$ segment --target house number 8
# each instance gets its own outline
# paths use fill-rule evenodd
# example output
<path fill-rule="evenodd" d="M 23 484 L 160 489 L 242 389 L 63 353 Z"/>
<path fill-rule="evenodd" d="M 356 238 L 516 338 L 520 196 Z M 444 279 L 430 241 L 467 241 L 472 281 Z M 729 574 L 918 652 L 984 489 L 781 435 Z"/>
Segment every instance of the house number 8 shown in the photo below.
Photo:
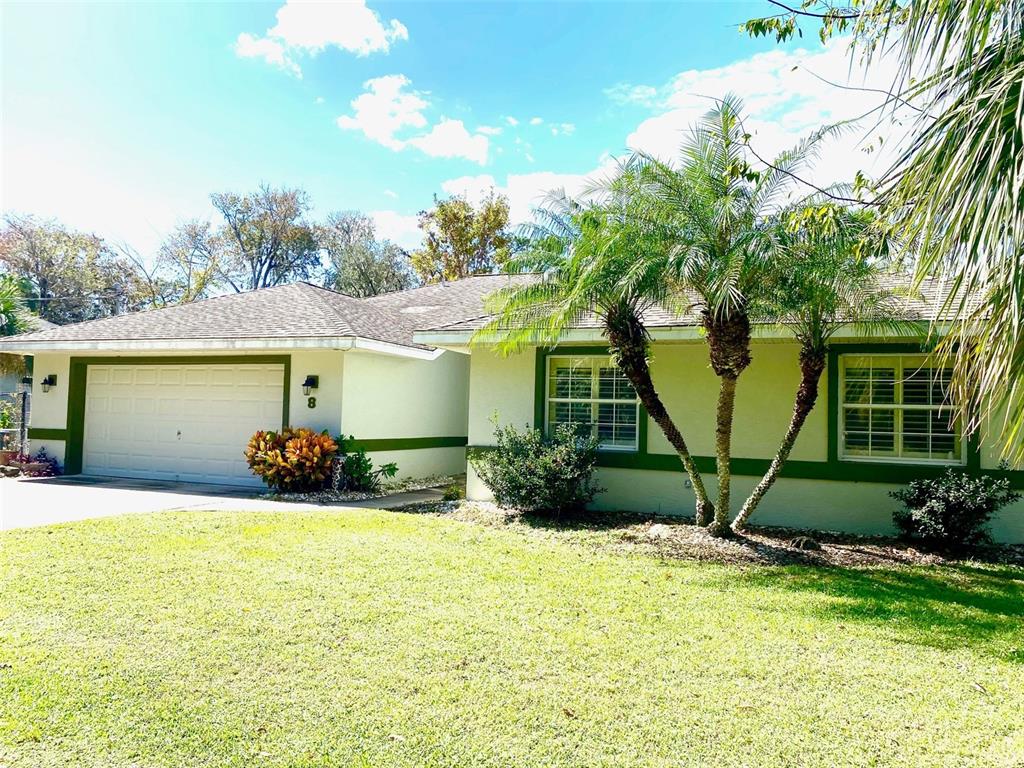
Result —
<path fill-rule="evenodd" d="M 313 410 L 316 406 L 316 397 L 310 396 L 307 400 L 307 407 Z"/>

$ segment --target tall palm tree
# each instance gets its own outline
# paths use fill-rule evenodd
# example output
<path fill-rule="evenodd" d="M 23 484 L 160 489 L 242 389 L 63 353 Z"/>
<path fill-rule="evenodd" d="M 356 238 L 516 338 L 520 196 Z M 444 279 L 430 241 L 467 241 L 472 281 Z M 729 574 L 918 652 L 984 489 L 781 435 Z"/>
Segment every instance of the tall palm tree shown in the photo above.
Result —
<path fill-rule="evenodd" d="M 645 155 L 638 155 L 631 165 L 645 180 L 651 216 L 666 222 L 659 232 L 669 238 L 667 263 L 662 275 L 670 275 L 676 288 L 696 295 L 712 367 L 720 381 L 716 418 L 716 456 L 718 491 L 714 520 L 708 530 L 717 536 L 730 536 L 731 440 L 737 380 L 750 363 L 751 318 L 757 316 L 777 271 L 777 228 L 770 225 L 770 217 L 783 206 L 797 170 L 813 155 L 814 138 L 777 158 L 762 170 L 756 170 L 748 160 L 748 138 L 741 123 L 742 102 L 734 96 L 727 96 L 702 118 L 684 145 L 679 163 L 675 166 Z"/>
<path fill-rule="evenodd" d="M 689 477 L 695 497 L 695 516 L 699 525 L 707 524 L 714 510 L 683 435 L 670 416 L 653 383 L 650 368 L 650 338 L 642 319 L 644 310 L 656 304 L 673 301 L 664 277 L 665 241 L 654 220 L 637 215 L 633 208 L 639 199 L 629 187 L 630 175 L 622 174 L 600 202 L 578 203 L 561 192 L 550 195 L 542 208 L 535 212 L 536 222 L 525 229 L 530 248 L 515 261 L 514 269 L 540 272 L 540 281 L 499 291 L 489 301 L 497 317 L 477 334 L 476 340 L 493 340 L 496 333 L 501 340 L 498 348 L 507 353 L 529 344 L 555 344 L 563 332 L 591 313 L 596 313 L 616 364 L 631 383 L 641 403 L 675 449 Z"/>
<path fill-rule="evenodd" d="M 851 326 L 864 335 L 885 332 L 922 331 L 917 325 L 904 317 L 901 300 L 883 282 L 885 263 L 891 244 L 874 225 L 876 217 L 865 212 L 814 203 L 812 215 L 804 215 L 809 209 L 797 209 L 779 218 L 778 231 L 780 262 L 783 266 L 769 300 L 770 310 L 799 342 L 800 379 L 788 428 L 768 469 L 745 501 L 732 524 L 733 530 L 741 531 L 779 475 L 809 414 L 817 401 L 821 376 L 825 368 L 830 340 L 841 327 Z"/>

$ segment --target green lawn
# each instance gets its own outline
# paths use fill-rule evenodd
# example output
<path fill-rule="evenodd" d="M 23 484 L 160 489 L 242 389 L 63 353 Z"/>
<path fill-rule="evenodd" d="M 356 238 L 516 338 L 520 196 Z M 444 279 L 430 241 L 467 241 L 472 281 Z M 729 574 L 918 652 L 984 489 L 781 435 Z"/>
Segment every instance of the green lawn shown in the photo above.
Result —
<path fill-rule="evenodd" d="M 341 512 L 269 514 L 178 513 L 124 517 L 0 535 L 0 766 L 539 766 L 1024 765 L 1024 571 L 989 566 L 856 571 L 807 568 L 744 568 L 661 560 L 601 547 L 603 533 L 551 533 L 406 514 L 351 510 Z"/>

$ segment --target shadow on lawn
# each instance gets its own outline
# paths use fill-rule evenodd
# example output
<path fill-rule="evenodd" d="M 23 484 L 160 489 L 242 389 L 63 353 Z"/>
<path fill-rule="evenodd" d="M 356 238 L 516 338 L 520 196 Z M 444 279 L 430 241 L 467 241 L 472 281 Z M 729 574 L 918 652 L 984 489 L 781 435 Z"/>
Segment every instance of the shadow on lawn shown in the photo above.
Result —
<path fill-rule="evenodd" d="M 870 547 L 871 567 L 848 567 L 827 561 L 820 552 L 795 550 L 780 540 L 769 540 L 740 537 L 730 541 L 730 546 L 760 560 L 739 564 L 751 566 L 708 574 L 705 584 L 724 591 L 741 587 L 813 594 L 826 599 L 800 601 L 793 609 L 836 624 L 866 624 L 892 635 L 897 641 L 946 650 L 966 648 L 1017 664 L 1024 664 L 1024 569 L 1004 565 L 947 562 L 941 565 L 910 565 L 877 546 Z M 569 531 L 608 531 L 650 521 L 652 516 L 631 515 L 588 514 L 559 520 L 527 515 L 519 519 L 536 528 Z M 845 541 L 848 553 L 862 551 L 847 537 L 816 533 L 820 541 Z"/>
<path fill-rule="evenodd" d="M 1019 664 L 1024 664 L 1024 573 L 1013 568 L 948 565 L 942 567 L 920 566 L 895 569 L 805 568 L 795 567 L 748 570 L 720 579 L 722 588 L 739 582 L 746 586 L 816 594 L 829 599 L 803 602 L 798 610 L 839 624 L 856 622 L 870 625 L 890 633 L 899 641 L 946 650 L 966 648 Z"/>

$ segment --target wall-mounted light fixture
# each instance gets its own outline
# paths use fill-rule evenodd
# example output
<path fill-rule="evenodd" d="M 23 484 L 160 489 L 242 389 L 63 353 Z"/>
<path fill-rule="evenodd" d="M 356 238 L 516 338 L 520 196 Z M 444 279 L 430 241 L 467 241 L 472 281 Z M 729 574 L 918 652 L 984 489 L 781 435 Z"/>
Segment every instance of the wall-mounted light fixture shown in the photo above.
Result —
<path fill-rule="evenodd" d="M 57 376 L 54 374 L 50 374 L 42 379 L 41 384 L 41 388 L 44 393 L 49 392 L 49 390 L 57 384 Z"/>
<path fill-rule="evenodd" d="M 313 390 L 318 388 L 318 376 L 314 375 L 307 375 L 302 385 L 303 393 L 306 396 L 310 395 Z"/>

